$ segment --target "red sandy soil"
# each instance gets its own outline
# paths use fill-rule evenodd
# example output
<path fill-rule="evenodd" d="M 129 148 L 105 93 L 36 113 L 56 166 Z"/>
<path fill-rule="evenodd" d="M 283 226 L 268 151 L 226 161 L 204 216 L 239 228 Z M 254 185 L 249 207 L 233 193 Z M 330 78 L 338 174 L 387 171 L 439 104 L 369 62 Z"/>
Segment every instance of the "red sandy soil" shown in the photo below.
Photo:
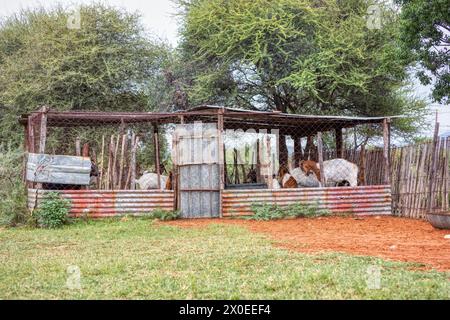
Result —
<path fill-rule="evenodd" d="M 203 227 L 213 223 L 220 223 L 243 226 L 252 231 L 269 235 L 281 247 L 305 253 L 314 253 L 327 251 L 342 252 L 358 255 L 373 256 L 395 260 L 421 263 L 441 271 L 450 271 L 450 239 L 444 239 L 445 234 L 450 234 L 450 230 L 439 230 L 432 227 L 428 222 L 404 218 L 385 217 L 325 217 L 310 219 L 296 219 L 265 221 L 256 221 L 236 219 L 200 219 L 178 220 L 167 223 L 182 227 Z"/>

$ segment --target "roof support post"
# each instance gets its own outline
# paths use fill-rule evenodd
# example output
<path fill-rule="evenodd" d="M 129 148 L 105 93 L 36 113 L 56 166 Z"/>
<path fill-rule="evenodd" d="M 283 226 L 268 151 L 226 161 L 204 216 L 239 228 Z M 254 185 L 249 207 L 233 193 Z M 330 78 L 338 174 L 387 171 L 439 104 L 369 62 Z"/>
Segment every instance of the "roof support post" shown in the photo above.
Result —
<path fill-rule="evenodd" d="M 322 134 L 323 133 L 319 132 L 317 134 L 317 146 L 318 160 L 320 168 L 320 183 L 322 188 L 323 186 L 324 188 L 326 179 L 325 180 L 325 175 L 323 163 L 323 149 L 322 138 Z"/>
<path fill-rule="evenodd" d="M 224 146 L 223 134 L 224 128 L 224 112 L 226 111 L 222 108 L 218 110 L 217 128 L 218 130 L 218 149 L 219 171 L 220 178 L 219 185 L 219 214 L 221 218 L 223 215 L 223 193 L 225 185 L 225 180 L 224 182 L 225 177 L 224 162 L 225 161 Z"/>
<path fill-rule="evenodd" d="M 343 142 L 343 138 L 342 127 L 336 127 L 335 130 L 335 135 L 336 153 L 336 157 L 339 158 L 344 158 Z"/>
<path fill-rule="evenodd" d="M 155 168 L 157 175 L 158 180 L 157 182 L 157 186 L 160 191 L 161 189 L 161 179 L 160 175 L 161 175 L 160 161 L 160 157 L 159 138 L 158 125 L 157 123 L 153 123 L 153 130 L 154 146 Z"/>
<path fill-rule="evenodd" d="M 390 146 L 390 137 L 389 133 L 390 129 L 390 119 L 386 117 L 383 121 L 383 148 L 384 170 L 384 183 L 389 185 L 390 181 L 390 161 L 389 156 L 390 150 L 389 152 Z"/>

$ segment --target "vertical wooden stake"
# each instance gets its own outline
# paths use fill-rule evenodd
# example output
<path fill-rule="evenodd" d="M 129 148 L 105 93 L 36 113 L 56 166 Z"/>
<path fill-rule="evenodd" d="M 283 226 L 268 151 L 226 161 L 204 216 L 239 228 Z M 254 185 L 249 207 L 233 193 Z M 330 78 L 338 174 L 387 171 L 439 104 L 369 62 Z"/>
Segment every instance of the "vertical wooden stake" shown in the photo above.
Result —
<path fill-rule="evenodd" d="M 158 190 L 161 190 L 161 181 L 160 174 L 161 176 L 160 167 L 160 156 L 159 139 L 158 126 L 157 124 L 153 124 L 153 130 L 154 146 L 155 164 L 155 168 L 157 175 L 158 180 L 157 183 Z"/>
<path fill-rule="evenodd" d="M 119 171 L 118 182 L 116 188 L 120 190 L 122 187 L 122 183 L 124 167 L 124 161 L 125 155 L 124 157 L 125 152 L 127 135 L 125 134 L 122 135 L 121 149 L 120 156 Z"/>
<path fill-rule="evenodd" d="M 99 182 L 99 189 L 102 189 L 103 178 L 104 172 L 104 155 L 105 139 L 105 135 L 102 135 L 102 140 L 101 151 L 99 169 L 100 173 Z"/>
<path fill-rule="evenodd" d="M 223 192 L 225 184 L 224 181 L 224 158 L 225 160 L 224 149 L 223 133 L 224 127 L 224 108 L 220 109 L 219 108 L 218 117 L 218 154 L 220 178 L 219 185 L 219 214 L 221 218 L 223 215 Z"/>
<path fill-rule="evenodd" d="M 273 176 L 271 156 L 271 142 L 270 135 L 268 134 L 266 134 L 266 143 L 267 163 L 267 179 L 268 189 L 273 189 Z M 285 136 L 283 136 L 283 139 L 285 139 Z"/>
<path fill-rule="evenodd" d="M 48 108 L 49 107 L 45 106 L 41 108 L 40 117 L 40 125 L 39 144 L 39 153 L 45 153 L 46 140 L 47 134 L 47 116 Z"/>
<path fill-rule="evenodd" d="M 326 179 L 325 177 L 325 173 L 323 169 L 324 168 L 323 163 L 323 149 L 322 138 L 322 134 L 323 133 L 319 132 L 317 134 L 317 147 L 318 157 L 320 169 L 320 175 L 321 177 L 320 182 L 322 188 L 323 186 L 324 188 Z"/>
<path fill-rule="evenodd" d="M 340 127 L 336 127 L 335 130 L 335 135 L 336 153 L 336 157 L 339 158 L 344 158 L 343 145 L 343 139 L 342 128 Z"/>
<path fill-rule="evenodd" d="M 130 189 L 133 190 L 137 189 L 136 188 L 136 156 L 137 146 L 140 138 L 133 133 L 133 138 L 131 139 L 135 142 L 133 142 L 133 146 L 131 154 L 131 164 L 130 162 L 131 170 L 131 178 L 130 176 L 131 182 Z"/>
<path fill-rule="evenodd" d="M 81 144 L 80 137 L 77 137 L 75 143 L 75 150 L 76 156 L 81 156 Z"/>
<path fill-rule="evenodd" d="M 384 169 L 384 183 L 386 184 L 390 184 L 390 170 L 389 151 L 390 146 L 389 135 L 389 124 L 390 120 L 386 117 L 383 121 L 383 149 Z"/>
<path fill-rule="evenodd" d="M 429 187 L 427 201 L 427 211 L 429 212 L 432 210 L 433 206 L 433 196 L 435 184 L 434 180 L 437 167 L 438 154 L 439 130 L 439 122 L 435 122 L 435 128 L 433 140 L 431 159 L 431 170 L 429 183 Z"/>

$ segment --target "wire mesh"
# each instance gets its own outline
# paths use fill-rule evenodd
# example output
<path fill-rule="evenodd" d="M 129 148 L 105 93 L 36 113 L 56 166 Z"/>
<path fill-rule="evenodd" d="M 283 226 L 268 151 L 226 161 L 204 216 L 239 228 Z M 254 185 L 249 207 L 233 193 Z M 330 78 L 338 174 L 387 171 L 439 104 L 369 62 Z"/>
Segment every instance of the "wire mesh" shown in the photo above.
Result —
<path fill-rule="evenodd" d="M 339 117 L 291 116 L 275 112 L 254 112 L 217 108 L 207 108 L 169 114 L 133 113 L 92 113 L 88 112 L 60 113 L 52 111 L 34 113 L 23 121 L 29 124 L 26 132 L 28 152 L 89 157 L 92 161 L 91 182 L 90 186 L 68 186 L 45 184 L 42 188 L 84 188 L 106 190 L 173 188 L 173 136 L 178 123 L 213 123 L 220 127 L 220 119 L 223 118 L 223 144 L 221 148 L 223 155 L 223 179 L 225 188 L 283 188 L 364 186 L 386 184 L 386 154 L 383 119 Z"/>

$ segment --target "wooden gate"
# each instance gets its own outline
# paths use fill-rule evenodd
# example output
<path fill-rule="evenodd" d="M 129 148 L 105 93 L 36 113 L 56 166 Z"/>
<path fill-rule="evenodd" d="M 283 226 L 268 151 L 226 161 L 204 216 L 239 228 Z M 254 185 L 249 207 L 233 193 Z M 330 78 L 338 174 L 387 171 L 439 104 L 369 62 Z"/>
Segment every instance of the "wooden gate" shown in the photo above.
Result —
<path fill-rule="evenodd" d="M 177 204 L 181 217 L 186 218 L 195 218 L 220 217 L 220 174 L 217 124 L 213 123 L 199 123 L 177 125 L 174 135 L 174 166 L 176 166 L 178 195 Z"/>

